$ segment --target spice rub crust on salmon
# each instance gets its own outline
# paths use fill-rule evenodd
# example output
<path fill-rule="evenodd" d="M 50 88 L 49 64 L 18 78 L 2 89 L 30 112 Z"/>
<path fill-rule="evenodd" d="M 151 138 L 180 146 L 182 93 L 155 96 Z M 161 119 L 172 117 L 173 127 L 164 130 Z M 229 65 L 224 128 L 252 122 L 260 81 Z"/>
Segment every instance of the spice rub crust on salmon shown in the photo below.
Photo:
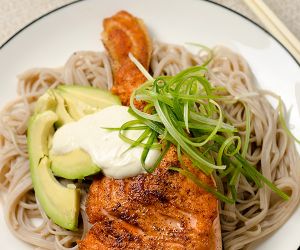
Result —
<path fill-rule="evenodd" d="M 152 44 L 146 28 L 142 20 L 135 17 L 125 11 L 121 11 L 109 18 L 104 19 L 103 24 L 104 30 L 102 34 L 102 40 L 104 45 L 108 52 L 111 59 L 114 81 L 114 85 L 112 88 L 112 92 L 120 97 L 122 104 L 127 106 L 129 105 L 130 95 L 135 88 L 146 81 L 146 78 L 128 57 L 130 51 L 136 59 L 148 70 L 152 51 Z"/>
<path fill-rule="evenodd" d="M 83 240 L 78 242 L 79 250 L 122 249 L 197 249 L 201 250 L 212 249 L 222 249 L 220 225 L 219 221 L 218 204 L 216 197 L 195 185 L 192 181 L 177 172 L 169 170 L 171 166 L 181 167 L 175 147 L 172 145 L 157 168 L 152 174 L 142 174 L 134 177 L 118 180 L 101 176 L 95 179 L 90 187 L 86 205 L 87 214 L 92 227 Z M 120 96 L 123 104 L 128 104 L 131 93 L 138 86 L 143 83 L 141 75 L 137 74 L 138 70 L 135 65 L 129 66 L 129 58 L 125 58 L 130 51 L 143 65 L 150 60 L 150 53 L 146 59 L 145 54 L 139 55 L 132 52 L 139 51 L 135 46 L 140 46 L 144 48 L 151 45 L 145 28 L 127 27 L 131 25 L 140 25 L 140 21 L 126 12 L 122 11 L 113 16 L 104 20 L 104 43 L 109 52 L 113 66 L 115 83 L 114 92 Z M 213 187 L 215 183 L 212 177 L 206 175 L 192 166 L 192 162 L 187 156 L 183 155 L 183 164 L 203 182 Z M 106 24 L 110 22 L 121 22 L 123 25 L 115 24 L 115 26 L 125 30 L 117 32 Z M 129 37 L 124 34 L 129 30 L 140 30 L 143 34 Z M 121 44 L 131 44 L 126 56 Z M 122 73 L 123 77 L 117 78 L 115 69 Z M 134 70 L 133 71 L 123 70 L 123 66 Z M 135 41 L 146 36 L 147 40 Z M 123 35 L 116 36 L 112 34 L 118 32 Z M 124 27 L 123 22 L 128 23 Z"/>
<path fill-rule="evenodd" d="M 157 169 L 151 174 L 143 174 L 135 177 L 119 180 L 106 177 L 100 178 L 94 181 L 90 188 L 86 206 L 88 217 L 93 226 L 84 240 L 79 243 L 79 249 L 202 249 L 221 249 L 219 236 L 215 229 L 214 224 L 218 216 L 218 207 L 216 198 L 211 194 L 196 186 L 193 182 L 177 172 L 167 170 L 172 166 L 180 166 L 174 145 L 172 146 Z M 214 186 L 213 180 L 193 167 L 191 162 L 187 157 L 183 156 L 184 165 L 204 183 Z"/>

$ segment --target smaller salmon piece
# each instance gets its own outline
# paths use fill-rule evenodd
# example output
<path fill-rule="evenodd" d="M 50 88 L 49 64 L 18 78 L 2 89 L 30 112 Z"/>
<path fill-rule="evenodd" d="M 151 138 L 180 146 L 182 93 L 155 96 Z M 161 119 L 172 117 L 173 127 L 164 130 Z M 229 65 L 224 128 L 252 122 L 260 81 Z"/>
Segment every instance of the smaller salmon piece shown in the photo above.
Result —
<path fill-rule="evenodd" d="M 119 96 L 123 105 L 129 106 L 130 96 L 134 89 L 146 81 L 145 77 L 135 65 L 128 57 L 129 52 L 143 65 L 146 70 L 148 70 L 152 51 L 152 45 L 146 28 L 142 20 L 135 17 L 125 11 L 121 11 L 109 18 L 104 19 L 103 24 L 104 30 L 102 34 L 102 40 L 104 45 L 108 52 L 111 59 L 114 81 L 114 85 L 112 89 L 113 93 Z"/>

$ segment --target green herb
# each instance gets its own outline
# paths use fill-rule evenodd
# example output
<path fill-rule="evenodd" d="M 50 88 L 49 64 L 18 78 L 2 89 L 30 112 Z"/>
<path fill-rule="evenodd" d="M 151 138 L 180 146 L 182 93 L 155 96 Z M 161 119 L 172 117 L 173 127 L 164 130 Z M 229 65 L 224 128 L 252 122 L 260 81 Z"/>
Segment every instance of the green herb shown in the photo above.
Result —
<path fill-rule="evenodd" d="M 111 128 L 111 130 L 119 130 L 119 137 L 131 144 L 130 148 L 140 146 L 144 148 L 141 157 L 141 164 L 147 172 L 152 173 L 159 164 L 169 148 L 170 144 L 174 144 L 177 148 L 177 154 L 181 167 L 172 167 L 171 170 L 176 171 L 190 179 L 196 184 L 225 202 L 234 203 L 238 197 L 237 189 L 239 178 L 241 174 L 261 188 L 265 183 L 273 191 L 284 199 L 289 199 L 288 195 L 278 188 L 245 159 L 250 141 L 251 112 L 247 104 L 230 96 L 224 87 L 214 87 L 206 78 L 207 70 L 204 66 L 210 61 L 201 66 L 195 66 L 182 71 L 174 76 L 163 76 L 153 79 L 138 61 L 131 54 L 131 59 L 144 74 L 148 81 L 134 90 L 131 96 L 129 112 L 137 119 L 122 125 L 120 128 Z M 221 178 L 226 178 L 228 195 L 222 194 L 214 188 L 202 182 L 183 165 L 182 152 L 192 160 L 194 167 L 208 175 L 214 172 Z M 245 126 L 243 146 L 241 137 L 237 128 L 235 128 L 223 113 L 222 106 L 226 104 L 233 104 L 237 102 L 243 103 L 245 110 Z M 150 168 L 145 164 L 149 151 L 154 148 L 163 148 L 158 160 Z M 126 136 L 125 131 L 134 130 L 145 130 L 135 142 Z M 279 117 L 285 130 L 289 131 L 284 121 L 281 101 L 279 107 L 280 113 Z M 142 101 L 147 104 L 143 110 L 139 110 L 135 105 L 135 101 Z"/>

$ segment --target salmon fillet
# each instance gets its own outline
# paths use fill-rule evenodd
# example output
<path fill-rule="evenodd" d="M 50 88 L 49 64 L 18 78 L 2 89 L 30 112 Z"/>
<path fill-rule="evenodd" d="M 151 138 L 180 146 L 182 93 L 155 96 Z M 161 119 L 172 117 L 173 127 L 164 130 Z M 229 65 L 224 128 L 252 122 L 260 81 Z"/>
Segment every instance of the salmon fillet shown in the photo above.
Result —
<path fill-rule="evenodd" d="M 130 51 L 136 59 L 148 70 L 151 57 L 152 49 L 151 41 L 143 21 L 134 17 L 126 11 L 121 11 L 109 18 L 104 19 L 103 24 L 104 30 L 102 34 L 102 40 L 104 45 L 108 52 L 111 59 L 114 79 L 114 85 L 112 88 L 112 92 L 120 97 L 122 104 L 127 106 L 129 105 L 130 95 L 135 88 L 147 80 L 137 67 L 131 61 L 128 56 Z"/>
<path fill-rule="evenodd" d="M 218 201 L 213 195 L 200 188 L 191 181 L 177 172 L 167 169 L 172 166 L 181 166 L 178 160 L 175 147 L 171 146 L 164 158 L 152 174 L 142 174 L 134 177 L 118 180 L 101 176 L 95 179 L 90 187 L 86 205 L 86 211 L 90 222 L 93 226 L 82 241 L 77 242 L 80 250 L 125 249 L 197 249 L 201 250 L 222 248 L 218 210 Z M 129 67 L 125 58 L 121 44 L 133 44 L 130 50 L 141 51 L 136 46 L 145 48 L 151 44 L 146 41 L 134 41 L 140 37 L 148 37 L 148 34 L 119 37 L 115 38 L 110 32 L 115 32 L 108 23 L 113 22 L 116 27 L 123 27 L 121 34 L 126 33 L 130 25 L 140 25 L 141 21 L 123 11 L 110 18 L 104 20 L 104 33 L 108 40 L 103 39 L 112 60 L 114 76 L 121 72 L 125 72 L 121 81 L 115 79 L 115 92 L 121 97 L 124 104 L 128 104 L 131 93 L 141 82 L 141 76 L 134 71 L 122 71 L 122 60 L 126 61 L 125 65 Z M 215 186 L 213 178 L 196 169 L 188 157 L 183 154 L 183 164 L 203 182 L 213 187 Z M 142 63 L 149 62 L 150 54 L 135 55 Z M 130 27 L 132 31 L 147 33 L 145 28 Z M 121 26 L 116 24 L 122 22 Z M 127 21 L 127 25 L 122 24 Z"/>
<path fill-rule="evenodd" d="M 216 227 L 214 223 L 218 223 L 218 205 L 215 197 L 197 186 L 188 179 L 176 172 L 167 169 L 171 166 L 179 166 L 177 159 L 177 154 L 174 146 L 172 146 L 157 169 L 151 174 L 144 174 L 134 177 L 120 180 L 104 177 L 95 180 L 91 186 L 86 205 L 86 209 L 90 222 L 94 224 L 84 240 L 79 243 L 79 249 L 178 249 L 221 249 L 219 232 L 215 232 Z M 202 181 L 214 187 L 214 182 L 210 177 L 195 169 L 188 158 L 183 156 L 184 165 Z"/>

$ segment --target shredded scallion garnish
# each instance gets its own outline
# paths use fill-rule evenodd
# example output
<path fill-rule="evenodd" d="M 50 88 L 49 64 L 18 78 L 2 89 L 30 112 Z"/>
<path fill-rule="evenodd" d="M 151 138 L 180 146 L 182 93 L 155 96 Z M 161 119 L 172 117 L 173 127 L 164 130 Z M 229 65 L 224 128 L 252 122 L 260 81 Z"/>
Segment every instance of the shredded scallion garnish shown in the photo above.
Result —
<path fill-rule="evenodd" d="M 119 128 L 109 128 L 113 130 L 119 130 L 119 134 L 122 139 L 131 144 L 130 148 L 140 146 L 144 148 L 141 157 L 141 164 L 147 172 L 152 173 L 159 164 L 171 144 L 176 145 L 178 159 L 180 163 L 180 167 L 171 167 L 170 170 L 176 171 L 193 181 L 196 185 L 213 194 L 222 201 L 233 204 L 238 199 L 237 187 L 241 173 L 260 188 L 265 184 L 273 191 L 285 200 L 290 197 L 260 173 L 256 166 L 252 166 L 246 159 L 250 140 L 251 118 L 250 109 L 244 101 L 230 96 L 224 87 L 214 87 L 206 77 L 207 70 L 205 66 L 208 62 L 201 66 L 196 66 L 186 69 L 174 76 L 162 76 L 154 79 L 130 53 L 130 58 L 145 76 L 149 80 L 132 92 L 129 111 L 136 119 L 123 125 Z M 182 153 L 190 158 L 194 167 L 209 175 L 215 172 L 221 179 L 226 178 L 228 186 L 225 194 L 200 181 L 197 176 L 185 167 L 182 158 Z M 224 104 L 231 104 L 241 102 L 245 109 L 245 129 L 242 137 L 230 121 L 224 114 L 222 109 Z M 149 150 L 160 147 L 162 148 L 161 155 L 152 167 L 147 167 L 145 163 Z M 126 137 L 126 130 L 134 130 L 144 130 L 138 139 L 134 141 Z M 279 101 L 279 117 L 285 130 L 288 130 L 283 118 L 283 105 Z M 138 109 L 134 104 L 139 101 L 145 104 L 143 110 Z"/>

